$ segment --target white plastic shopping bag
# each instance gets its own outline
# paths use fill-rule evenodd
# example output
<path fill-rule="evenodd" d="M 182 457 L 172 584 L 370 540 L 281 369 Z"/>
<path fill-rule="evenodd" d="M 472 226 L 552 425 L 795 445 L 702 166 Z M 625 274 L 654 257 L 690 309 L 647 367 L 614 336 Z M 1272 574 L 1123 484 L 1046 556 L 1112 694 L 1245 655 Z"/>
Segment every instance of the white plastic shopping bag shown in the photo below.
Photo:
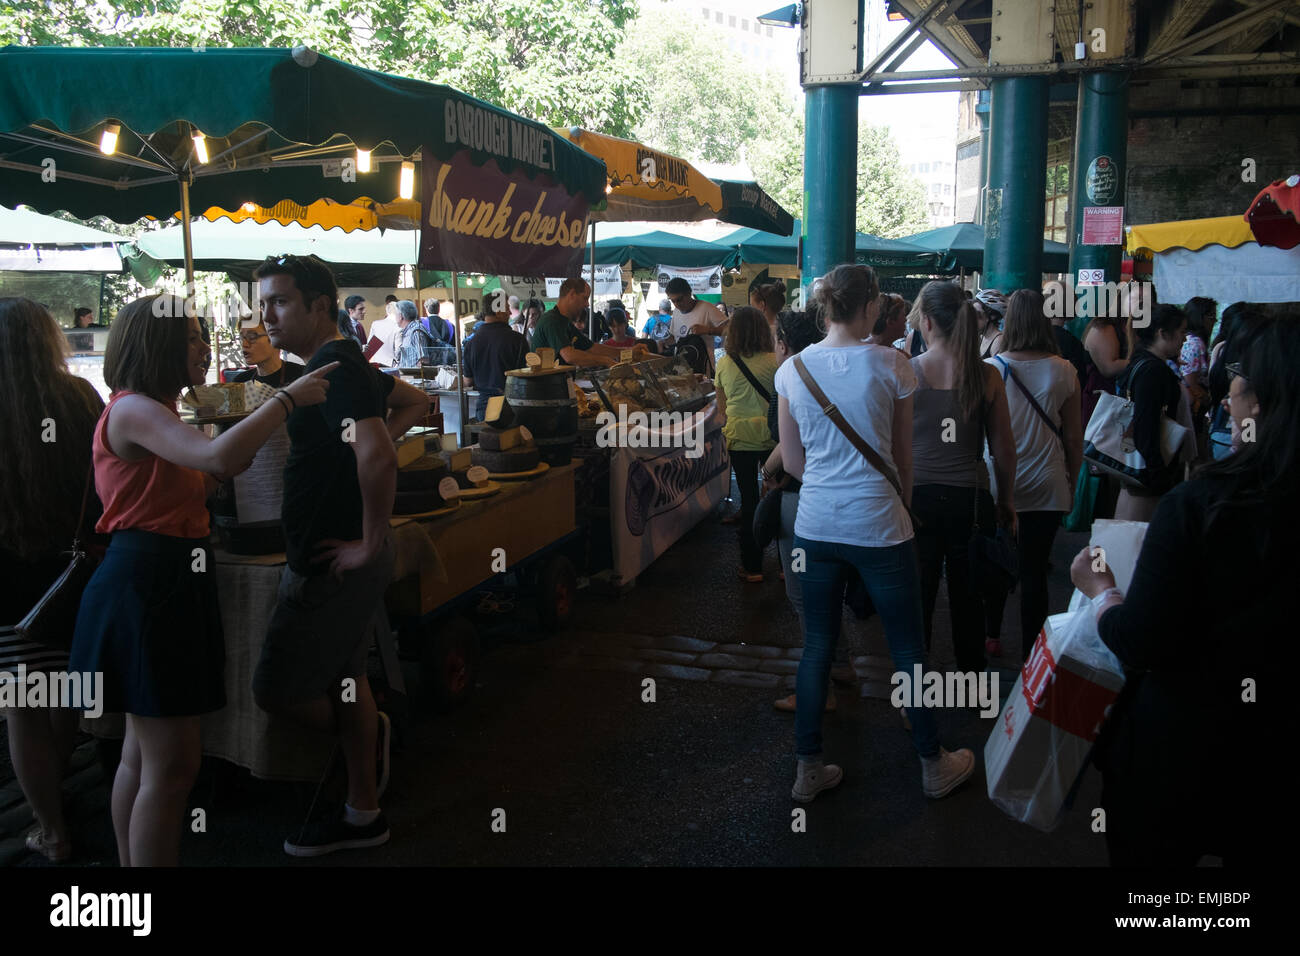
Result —
<path fill-rule="evenodd" d="M 1012 818 L 1048 832 L 1058 826 L 1067 797 L 1085 766 L 1101 726 L 1125 681 L 1121 663 L 1099 638 L 1090 602 L 1076 610 L 1048 617 L 1016 682 L 984 749 L 988 793 L 991 800 Z"/>

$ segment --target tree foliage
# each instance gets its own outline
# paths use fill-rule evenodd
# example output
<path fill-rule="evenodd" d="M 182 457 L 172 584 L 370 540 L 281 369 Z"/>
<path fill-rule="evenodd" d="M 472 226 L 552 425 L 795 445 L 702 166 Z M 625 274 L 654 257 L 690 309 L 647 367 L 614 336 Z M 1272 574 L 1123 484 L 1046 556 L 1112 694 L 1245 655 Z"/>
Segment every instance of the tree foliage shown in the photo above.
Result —
<path fill-rule="evenodd" d="M 748 165 L 763 189 L 796 216 L 802 207 L 802 165 L 804 130 L 802 110 L 778 72 L 759 68 L 728 48 L 722 33 L 700 20 L 684 21 L 648 1 L 624 40 L 621 58 L 634 65 L 647 111 L 635 130 L 640 140 L 692 161 Z"/>
<path fill-rule="evenodd" d="M 292 47 L 301 44 L 356 65 L 443 84 L 551 125 L 578 124 L 623 136 L 630 135 L 641 111 L 641 99 L 630 70 L 614 56 L 627 23 L 636 14 L 636 0 L 235 0 L 46 0 L 27 6 L 0 6 L 0 44 L 193 47 L 240 46 Z"/>
<path fill-rule="evenodd" d="M 856 224 L 859 231 L 887 238 L 897 238 L 927 229 L 929 225 L 923 184 L 903 166 L 889 128 L 860 122 L 858 131 Z"/>

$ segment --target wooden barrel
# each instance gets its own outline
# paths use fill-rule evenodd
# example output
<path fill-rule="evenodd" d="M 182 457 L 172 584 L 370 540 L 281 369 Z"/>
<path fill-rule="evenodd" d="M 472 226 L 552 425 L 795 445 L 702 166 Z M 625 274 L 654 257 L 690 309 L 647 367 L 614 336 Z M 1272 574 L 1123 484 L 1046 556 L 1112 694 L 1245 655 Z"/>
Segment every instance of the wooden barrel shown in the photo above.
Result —
<path fill-rule="evenodd" d="M 536 370 L 523 369 L 507 371 L 504 394 L 507 402 L 515 414 L 516 424 L 526 426 L 532 434 L 543 462 L 553 465 L 568 465 L 577 437 L 578 415 L 576 400 L 570 390 L 570 367 L 556 369 Z"/>

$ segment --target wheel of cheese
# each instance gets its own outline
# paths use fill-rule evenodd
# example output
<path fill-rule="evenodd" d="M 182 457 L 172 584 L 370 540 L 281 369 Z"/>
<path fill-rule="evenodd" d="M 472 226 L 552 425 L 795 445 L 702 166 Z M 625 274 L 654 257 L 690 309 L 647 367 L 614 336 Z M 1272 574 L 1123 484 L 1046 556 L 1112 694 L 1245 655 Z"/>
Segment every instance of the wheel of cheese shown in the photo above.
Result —
<path fill-rule="evenodd" d="M 437 487 L 440 480 L 447 476 L 448 471 L 446 463 L 438 457 L 426 455 L 404 468 L 398 469 L 396 488 L 398 492 L 426 490 Z"/>
<path fill-rule="evenodd" d="M 435 510 L 443 506 L 443 500 L 436 487 L 413 491 L 396 491 L 393 511 L 393 515 L 419 514 Z"/>
<path fill-rule="evenodd" d="M 523 446 L 505 451 L 490 451 L 477 447 L 473 447 L 473 464 L 487 469 L 489 473 L 500 474 L 528 471 L 537 467 L 541 459 L 539 449 L 535 446 Z"/>

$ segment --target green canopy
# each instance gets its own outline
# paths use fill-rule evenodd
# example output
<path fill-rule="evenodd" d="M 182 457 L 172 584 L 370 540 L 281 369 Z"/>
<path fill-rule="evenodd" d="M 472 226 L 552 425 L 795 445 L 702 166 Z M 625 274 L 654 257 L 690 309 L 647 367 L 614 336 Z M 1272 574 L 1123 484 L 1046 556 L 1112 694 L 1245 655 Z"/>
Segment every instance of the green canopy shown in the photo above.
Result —
<path fill-rule="evenodd" d="M 167 216 L 182 206 L 178 184 L 192 177 L 188 203 L 195 212 L 249 202 L 268 207 L 287 199 L 304 205 L 325 197 L 348 203 L 364 196 L 385 201 L 398 195 L 400 165 L 425 147 L 444 163 L 464 149 L 474 166 L 493 161 L 504 173 L 521 170 L 531 179 L 543 174 L 593 204 L 603 202 L 606 181 L 603 163 L 543 126 L 443 86 L 362 69 L 302 47 L 292 49 L 72 48 L 7 46 L 0 53 L 0 205 L 29 204 L 45 211 L 64 209 L 84 219 L 100 214 L 125 223 L 146 215 Z M 358 147 L 372 150 L 372 172 L 348 172 Z M 100 152 L 101 135 L 110 124 L 120 126 L 114 154 Z M 201 164 L 193 134 L 202 133 L 210 161 Z"/>
<path fill-rule="evenodd" d="M 715 179 L 722 192 L 723 200 L 723 209 L 718 218 L 722 221 L 740 226 L 765 231 L 784 238 L 793 234 L 795 221 L 792 216 L 764 191 L 757 182 Z"/>
<path fill-rule="evenodd" d="M 939 269 L 945 273 L 955 273 L 960 269 L 982 271 L 985 239 L 984 229 L 981 225 L 970 223 L 958 223 L 951 226 L 937 228 L 906 237 L 905 241 L 934 252 L 940 256 Z M 1069 268 L 1068 258 L 1069 250 L 1066 244 L 1044 239 L 1042 269 L 1048 273 L 1067 272 Z"/>
<path fill-rule="evenodd" d="M 684 267 L 731 266 L 735 257 L 734 247 L 722 241 L 709 242 L 664 231 L 657 230 L 637 235 L 617 236 L 602 240 L 597 232 L 595 259 L 597 264 L 620 264 L 631 261 L 635 268 L 653 269 L 662 264 Z"/>
<path fill-rule="evenodd" d="M 892 240 L 857 232 L 855 240 L 855 262 L 893 272 L 910 271 L 932 272 L 938 257 L 932 252 L 904 240 Z M 753 229 L 740 229 L 718 238 L 714 244 L 731 246 L 735 251 L 738 262 L 793 265 L 797 264 L 801 220 L 793 220 L 793 235 L 782 236 Z"/>

